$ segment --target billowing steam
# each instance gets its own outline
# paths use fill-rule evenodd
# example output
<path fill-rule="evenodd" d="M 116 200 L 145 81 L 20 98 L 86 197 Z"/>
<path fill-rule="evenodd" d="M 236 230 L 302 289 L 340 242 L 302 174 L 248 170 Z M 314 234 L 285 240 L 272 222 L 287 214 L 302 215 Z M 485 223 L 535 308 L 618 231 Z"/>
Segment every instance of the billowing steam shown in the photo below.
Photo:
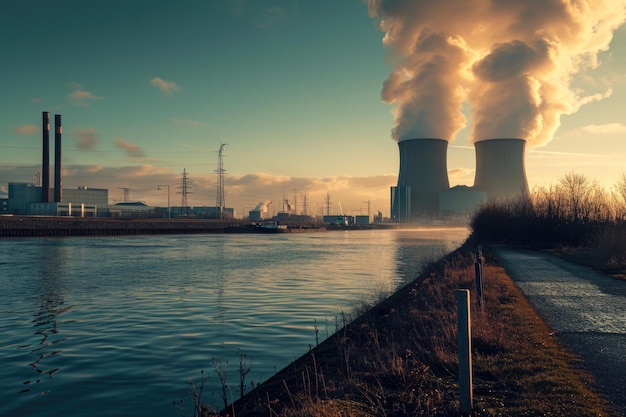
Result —
<path fill-rule="evenodd" d="M 598 52 L 608 49 L 614 31 L 626 20 L 626 0 L 469 0 L 461 2 L 456 0 L 369 0 L 369 14 L 379 21 L 380 29 L 385 32 L 383 44 L 391 49 L 394 60 L 394 70 L 384 84 L 382 92 L 383 101 L 395 104 L 395 127 L 392 133 L 394 139 L 435 138 L 453 140 L 456 133 L 465 126 L 466 120 L 461 111 L 463 103 L 469 103 L 473 127 L 472 140 L 510 137 L 527 139 L 531 145 L 541 145 L 549 141 L 559 126 L 561 115 L 575 113 L 583 104 L 609 96 L 610 90 L 600 94 L 588 95 L 571 87 L 572 77 L 580 71 L 596 67 Z"/>
<path fill-rule="evenodd" d="M 268 206 L 273 202 L 271 201 L 263 201 L 261 202 L 260 202 L 254 207 L 252 211 L 267 212 L 268 208 Z"/>

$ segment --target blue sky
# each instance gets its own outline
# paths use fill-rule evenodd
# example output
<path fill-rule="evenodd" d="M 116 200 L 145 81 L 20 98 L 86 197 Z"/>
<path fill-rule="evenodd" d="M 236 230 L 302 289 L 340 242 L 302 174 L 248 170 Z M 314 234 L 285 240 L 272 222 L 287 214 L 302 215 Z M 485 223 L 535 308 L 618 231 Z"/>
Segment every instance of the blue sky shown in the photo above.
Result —
<path fill-rule="evenodd" d="M 111 202 L 122 201 L 122 187 L 132 188 L 131 199 L 161 205 L 167 202 L 163 191 L 156 191 L 156 184 L 171 184 L 172 205 L 179 203 L 178 186 L 184 168 L 193 185 L 188 200 L 192 205 L 215 205 L 217 150 L 225 142 L 226 203 L 240 213 L 263 201 L 272 201 L 276 211 L 282 208 L 282 196 L 299 205 L 299 212 L 306 192 L 309 213 L 319 213 L 329 192 L 335 212 L 366 213 L 368 200 L 372 211 L 389 212 L 389 187 L 397 181 L 398 163 L 397 145 L 390 133 L 394 125 L 393 106 L 382 102 L 381 89 L 394 64 L 382 41 L 384 34 L 368 14 L 367 4 L 359 0 L 323 1 L 272 0 L 202 1 L 128 1 L 88 2 L 76 0 L 4 2 L 0 15 L 1 56 L 0 67 L 0 190 L 6 191 L 8 181 L 30 182 L 41 166 L 41 111 L 63 114 L 64 187 L 87 186 L 109 188 Z M 581 172 L 609 187 L 623 170 L 626 153 L 623 107 L 626 96 L 626 30 L 617 29 L 610 49 L 599 54 L 600 66 L 577 76 L 576 82 L 591 94 L 605 95 L 561 119 L 562 124 L 548 145 L 527 151 L 527 172 L 531 186 L 549 183 L 571 171 Z M 451 184 L 473 184 L 474 154 L 465 128 L 450 145 L 448 163 Z"/>

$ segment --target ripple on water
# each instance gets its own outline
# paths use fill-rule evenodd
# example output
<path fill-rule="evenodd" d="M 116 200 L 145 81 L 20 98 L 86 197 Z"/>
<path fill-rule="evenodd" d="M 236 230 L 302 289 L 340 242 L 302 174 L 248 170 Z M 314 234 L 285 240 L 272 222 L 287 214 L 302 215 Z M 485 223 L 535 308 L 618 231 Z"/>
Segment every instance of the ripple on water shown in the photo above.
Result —
<path fill-rule="evenodd" d="M 0 415 L 59 416 L 175 415 L 172 400 L 187 399 L 187 379 L 200 379 L 200 369 L 209 375 L 208 393 L 218 387 L 210 358 L 222 364 L 229 360 L 231 384 L 236 386 L 238 351 L 254 363 L 248 380 L 264 380 L 315 344 L 315 325 L 321 335 L 332 332 L 342 310 L 348 312 L 368 294 L 381 287 L 394 288 L 417 275 L 425 257 L 439 248 L 460 244 L 468 232 L 462 228 L 436 240 L 429 231 L 425 238 L 419 231 L 393 231 L 266 236 L 258 235 L 151 236 L 108 238 L 21 239 L 0 242 L 0 334 L 0 359 L 3 364 L 3 376 L 0 380 Z"/>

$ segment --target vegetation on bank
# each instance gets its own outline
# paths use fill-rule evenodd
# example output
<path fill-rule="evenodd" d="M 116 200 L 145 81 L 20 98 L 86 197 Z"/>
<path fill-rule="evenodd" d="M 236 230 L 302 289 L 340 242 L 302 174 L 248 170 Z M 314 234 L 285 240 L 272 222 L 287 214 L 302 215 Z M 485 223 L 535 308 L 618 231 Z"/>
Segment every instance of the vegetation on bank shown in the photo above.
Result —
<path fill-rule="evenodd" d="M 463 247 L 427 268 L 421 277 L 358 316 L 355 320 L 343 326 L 343 318 L 339 320 L 337 332 L 268 380 L 222 411 L 220 415 L 241 416 L 458 416 L 459 403 L 457 377 L 456 308 L 455 294 L 458 288 L 474 288 L 474 244 L 466 243 Z M 486 251 L 484 310 L 478 309 L 474 299 L 472 316 L 473 324 L 474 416 L 617 416 L 591 388 L 591 377 L 577 367 L 578 359 L 564 350 L 551 334 L 550 330 L 507 275 Z M 198 402 L 198 413 L 193 415 L 204 415 Z"/>
<path fill-rule="evenodd" d="M 617 274 L 625 272 L 626 258 L 626 176 L 622 177 L 611 195 L 594 183 L 577 174 L 568 174 L 553 186 L 535 190 L 529 198 L 481 207 L 471 222 L 472 236 L 461 248 L 426 268 L 416 280 L 362 313 L 351 322 L 343 317 L 337 322 L 337 332 L 281 371 L 223 410 L 218 415 L 243 416 L 369 416 L 455 416 L 459 414 L 458 374 L 457 369 L 456 290 L 468 287 L 475 298 L 474 252 L 479 242 L 503 242 L 553 250 Z M 594 391 L 592 377 L 582 369 L 580 359 L 564 350 L 545 323 L 489 252 L 487 245 L 484 254 L 484 306 L 481 310 L 472 299 L 472 340 L 474 391 L 473 416 L 619 416 L 618 412 L 610 408 L 602 395 Z M 195 407 L 188 415 L 213 416 L 207 407 L 203 408 L 197 390 L 191 389 Z"/>
<path fill-rule="evenodd" d="M 579 174 L 571 173 L 564 176 L 554 185 L 538 188 L 527 198 L 487 204 L 476 213 L 471 223 L 474 238 L 480 241 L 527 245 L 537 248 L 549 249 L 554 253 L 579 263 L 583 263 L 623 278 L 626 273 L 626 175 L 622 174 L 610 193 L 594 182 Z"/>

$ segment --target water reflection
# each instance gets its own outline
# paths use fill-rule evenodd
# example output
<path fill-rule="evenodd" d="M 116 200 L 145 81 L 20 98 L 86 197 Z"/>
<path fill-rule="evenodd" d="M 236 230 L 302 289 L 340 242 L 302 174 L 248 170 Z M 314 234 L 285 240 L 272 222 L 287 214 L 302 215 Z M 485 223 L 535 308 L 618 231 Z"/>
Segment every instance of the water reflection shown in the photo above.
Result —
<path fill-rule="evenodd" d="M 396 272 L 398 276 L 402 278 L 402 284 L 408 283 L 420 275 L 425 265 L 439 259 L 462 244 L 468 234 L 467 228 L 448 228 L 444 229 L 413 229 L 399 230 L 394 234 L 396 253 Z"/>
<path fill-rule="evenodd" d="M 36 378 L 24 381 L 23 385 L 28 386 L 19 392 L 26 393 L 36 390 L 40 396 L 46 394 L 50 391 L 44 388 L 32 388 L 33 384 L 40 384 L 43 380 L 52 378 L 60 369 L 52 358 L 61 353 L 58 346 L 65 338 L 54 338 L 59 332 L 59 324 L 58 317 L 72 308 L 66 305 L 63 297 L 62 286 L 62 279 L 67 257 L 67 251 L 72 249 L 59 240 L 51 240 L 48 244 L 39 246 L 39 268 L 36 273 L 38 300 L 38 310 L 34 315 L 32 322 L 35 329 L 34 334 L 40 339 L 38 343 L 20 346 L 20 349 L 30 349 L 29 353 L 34 359 L 29 365 L 35 373 Z"/>

